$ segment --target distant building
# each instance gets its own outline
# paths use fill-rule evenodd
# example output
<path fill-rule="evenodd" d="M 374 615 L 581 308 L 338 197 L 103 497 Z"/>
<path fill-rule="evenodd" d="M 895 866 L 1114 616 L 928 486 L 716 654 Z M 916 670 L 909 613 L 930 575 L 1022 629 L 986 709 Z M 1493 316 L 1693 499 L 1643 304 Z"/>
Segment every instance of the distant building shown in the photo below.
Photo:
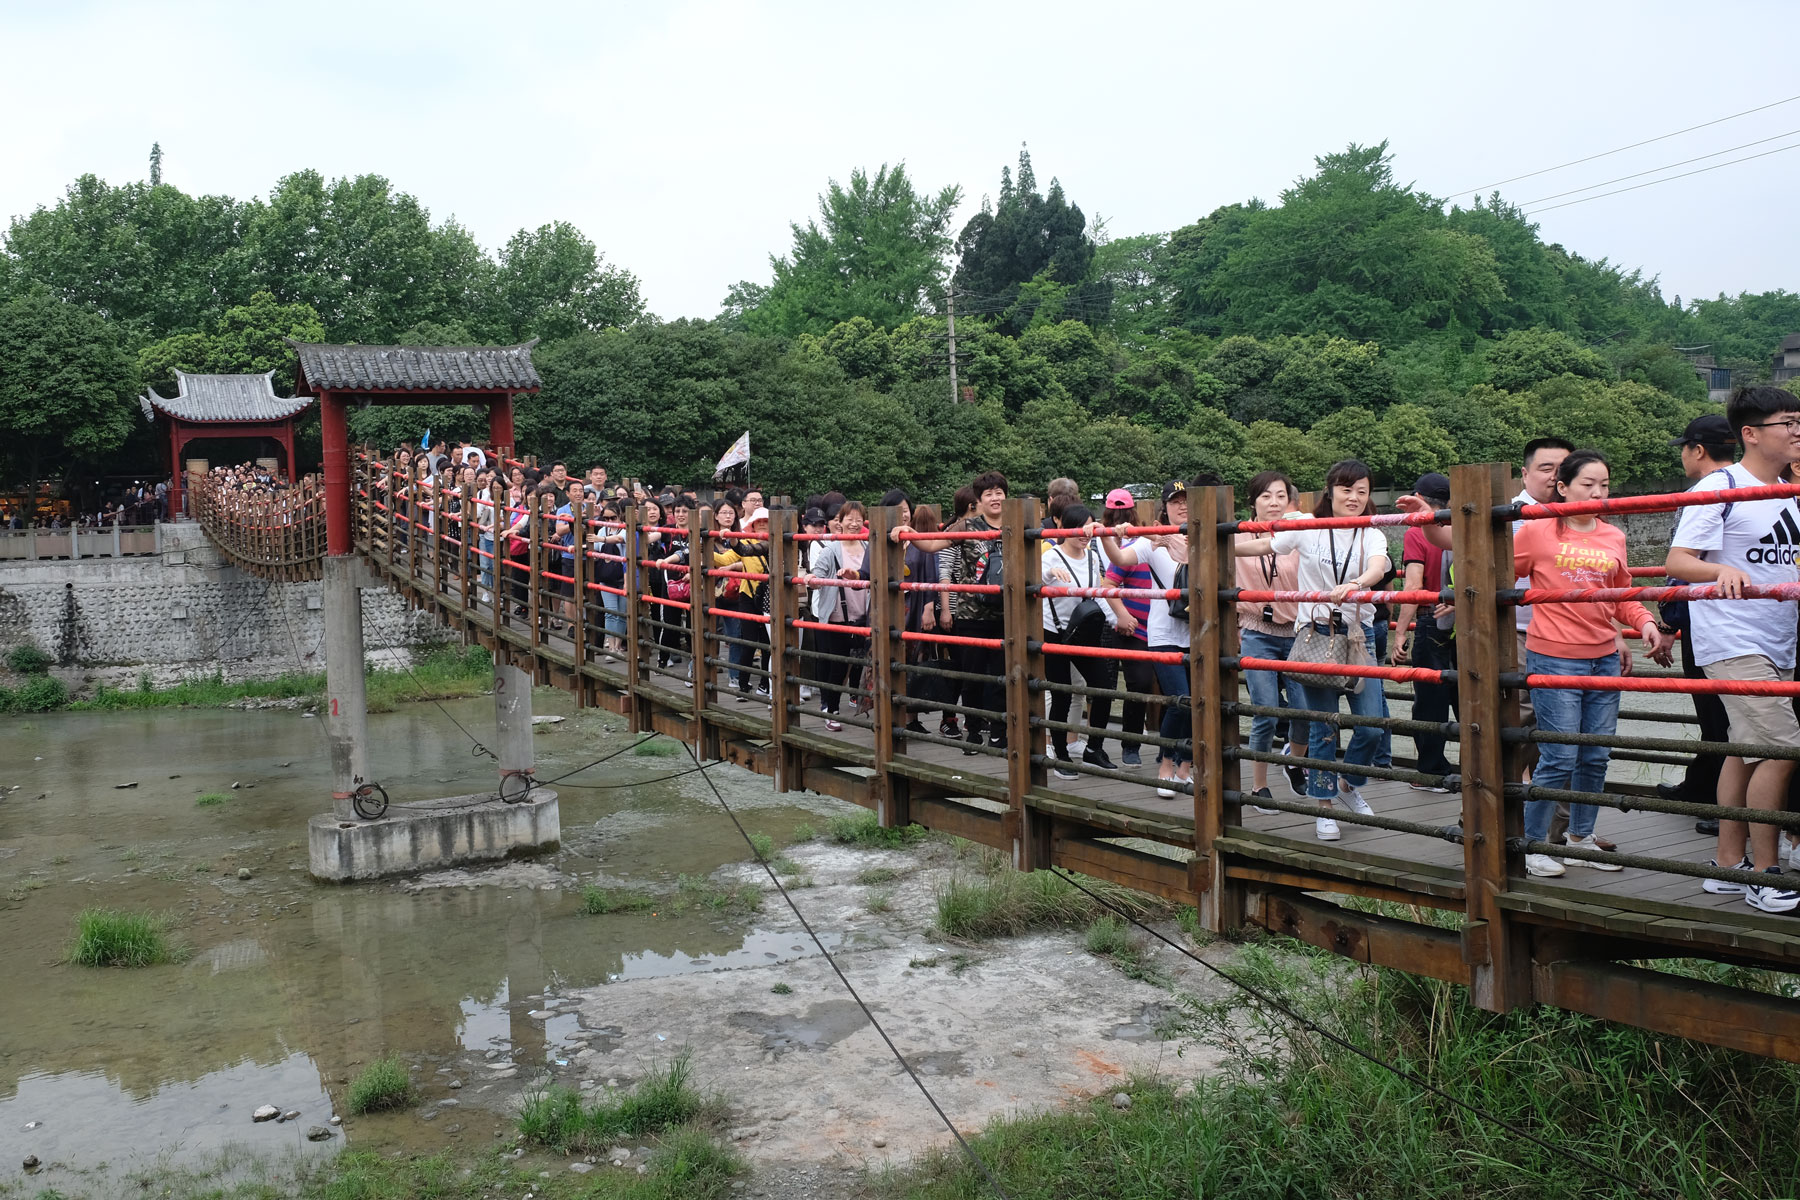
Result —
<path fill-rule="evenodd" d="M 1800 377 L 1800 332 L 1795 332 L 1783 339 L 1773 357 L 1772 381 L 1778 383 Z"/>
<path fill-rule="evenodd" d="M 1676 347 L 1677 352 L 1683 354 L 1698 377 L 1707 387 L 1710 400 L 1723 403 L 1728 400 L 1733 386 L 1733 368 L 1718 366 L 1715 357 L 1709 353 L 1704 353 L 1711 348 L 1707 346 Z"/>

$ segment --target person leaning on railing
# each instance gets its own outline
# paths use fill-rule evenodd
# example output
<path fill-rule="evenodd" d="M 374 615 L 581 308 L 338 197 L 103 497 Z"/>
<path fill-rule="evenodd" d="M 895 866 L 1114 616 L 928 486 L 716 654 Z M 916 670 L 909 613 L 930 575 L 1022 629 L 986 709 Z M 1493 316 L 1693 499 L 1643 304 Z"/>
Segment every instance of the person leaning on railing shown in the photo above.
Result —
<path fill-rule="evenodd" d="M 1298 605 L 1291 601 L 1263 603 L 1240 602 L 1237 607 L 1242 656 L 1285 661 L 1293 646 Z M 1236 558 L 1236 583 L 1240 590 L 1275 591 L 1298 591 L 1299 554 L 1276 555 L 1271 548 L 1270 553 Z M 1252 498 L 1252 518 L 1260 521 L 1275 520 L 1292 510 L 1299 494 L 1289 478 L 1279 471 L 1265 471 L 1251 480 L 1247 490 Z M 1243 678 L 1252 704 L 1261 707 L 1282 707 L 1282 677 L 1273 671 L 1246 671 Z M 1271 751 L 1280 719 L 1270 714 L 1252 717 L 1249 741 L 1251 751 L 1265 753 Z M 1309 721 L 1290 717 L 1288 738 L 1283 745 L 1283 755 L 1304 758 L 1308 749 Z M 1270 799 L 1268 762 L 1256 761 L 1252 764 L 1252 795 Z M 1284 770 L 1291 793 L 1304 800 L 1306 793 L 1306 773 L 1297 767 Z M 1237 533 L 1238 542 L 1259 540 L 1253 533 Z M 1256 806 L 1265 815 L 1278 811 Z"/>
<path fill-rule="evenodd" d="M 1391 566 L 1386 539 L 1378 529 L 1366 526 L 1352 529 L 1285 530 L 1268 537 L 1237 542 L 1235 552 L 1238 557 L 1299 552 L 1298 590 L 1329 594 L 1329 602 L 1302 603 L 1296 628 L 1298 643 L 1308 625 L 1318 639 L 1342 634 L 1362 643 L 1364 663 L 1374 663 L 1374 604 L 1344 602 L 1350 593 L 1372 589 L 1385 578 Z M 1353 773 L 1353 767 L 1372 765 L 1382 742 L 1382 730 L 1367 725 L 1354 728 L 1344 755 L 1344 773 L 1312 768 L 1307 796 L 1327 809 L 1338 799 L 1359 815 L 1374 815 L 1360 788 L 1367 778 Z M 1342 460 L 1329 469 L 1323 496 L 1312 514 L 1313 518 L 1362 517 L 1370 511 L 1370 469 L 1359 460 Z M 1385 701 L 1379 680 L 1367 680 L 1348 694 L 1351 714 L 1369 717 L 1385 716 Z M 1308 683 L 1309 675 L 1297 673 L 1301 696 L 1308 710 L 1338 712 L 1340 689 Z M 1310 723 L 1309 758 L 1332 761 L 1337 755 L 1336 731 L 1326 720 Z M 1322 841 L 1335 841 L 1342 835 L 1335 820 L 1323 814 L 1315 819 L 1315 836 Z"/>
<path fill-rule="evenodd" d="M 1796 658 L 1796 618 L 1800 602 L 1743 599 L 1744 586 L 1800 583 L 1795 557 L 1800 544 L 1800 507 L 1790 498 L 1690 506 L 1682 509 L 1665 567 L 1670 578 L 1717 586 L 1722 599 L 1689 603 L 1689 624 L 1694 658 L 1709 679 L 1773 682 L 1793 679 Z M 1739 389 L 1728 403 L 1726 416 L 1745 451 L 1741 464 L 1706 475 L 1691 491 L 1772 485 L 1781 482 L 1788 463 L 1800 458 L 1800 397 L 1775 386 Z M 1794 760 L 1732 756 L 1725 760 L 1718 783 L 1718 805 L 1774 812 L 1783 809 Z M 1800 745 L 1800 725 L 1789 696 L 1723 696 L 1732 740 L 1790 747 Z M 1779 878 L 1779 840 L 1775 825 L 1722 820 L 1713 864 L 1753 869 Z M 1767 912 L 1791 912 L 1800 907 L 1800 893 L 1776 880 L 1756 887 L 1707 878 L 1701 887 L 1713 894 L 1743 894 L 1750 905 Z"/>
<path fill-rule="evenodd" d="M 1527 633 L 1527 674 L 1605 678 L 1630 673 L 1631 657 L 1614 623 L 1641 630 L 1648 652 L 1663 657 L 1666 641 L 1653 617 L 1639 602 L 1627 600 L 1595 603 L 1538 603 Z M 1632 586 L 1624 531 L 1591 514 L 1527 521 L 1513 540 L 1515 573 L 1534 589 L 1557 590 Z M 1617 729 L 1621 693 L 1611 690 L 1540 686 L 1531 690 L 1541 732 L 1612 736 Z M 1603 745 L 1574 745 L 1541 742 L 1534 786 L 1599 794 L 1604 791 L 1611 748 Z M 1606 500 L 1610 487 L 1610 467 L 1599 451 L 1578 450 L 1564 457 L 1556 474 L 1557 502 Z M 1565 842 L 1571 846 L 1596 851 L 1594 831 L 1598 805 L 1572 802 Z M 1534 876 L 1561 876 L 1569 864 L 1611 871 L 1623 869 L 1611 862 L 1527 853 L 1525 869 Z M 1528 842 L 1549 841 L 1555 800 L 1528 800 L 1525 806 L 1524 829 Z"/>

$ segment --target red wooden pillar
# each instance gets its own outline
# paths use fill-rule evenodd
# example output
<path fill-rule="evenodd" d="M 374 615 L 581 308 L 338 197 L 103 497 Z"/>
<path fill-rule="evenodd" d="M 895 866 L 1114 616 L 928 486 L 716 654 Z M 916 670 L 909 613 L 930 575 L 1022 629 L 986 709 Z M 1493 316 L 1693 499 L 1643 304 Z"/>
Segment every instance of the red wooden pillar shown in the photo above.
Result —
<path fill-rule="evenodd" d="M 514 426 L 513 397 L 509 394 L 495 398 L 489 405 L 489 438 L 499 462 L 495 464 L 501 471 L 504 478 L 505 460 L 513 456 L 514 442 Z"/>
<path fill-rule="evenodd" d="M 295 460 L 294 422 L 292 416 L 283 423 L 281 441 L 285 454 L 284 466 L 288 485 L 293 487 L 297 482 L 297 472 Z"/>
<path fill-rule="evenodd" d="M 186 440 L 182 435 L 179 422 L 171 418 L 170 431 L 173 461 L 173 472 L 171 484 L 169 516 L 171 520 L 180 516 L 183 511 L 185 472 L 183 457 Z"/>
<path fill-rule="evenodd" d="M 321 392 L 320 396 L 327 527 L 327 553 L 332 556 L 347 555 L 353 552 L 350 533 L 351 497 L 346 403 L 333 392 Z"/>

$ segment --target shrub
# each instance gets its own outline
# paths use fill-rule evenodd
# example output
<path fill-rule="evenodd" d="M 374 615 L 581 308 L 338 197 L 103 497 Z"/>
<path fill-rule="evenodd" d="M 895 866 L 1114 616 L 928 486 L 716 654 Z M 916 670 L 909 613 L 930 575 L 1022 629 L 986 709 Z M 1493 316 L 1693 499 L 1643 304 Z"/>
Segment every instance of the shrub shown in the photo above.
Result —
<path fill-rule="evenodd" d="M 43 675 L 53 663 L 52 657 L 33 643 L 25 643 L 13 648 L 6 656 L 6 663 L 9 669 L 15 673 L 23 675 Z"/>
<path fill-rule="evenodd" d="M 76 965 L 95 966 L 143 967 L 171 961 L 173 954 L 167 935 L 168 919 L 154 914 L 134 913 L 102 908 L 89 908 L 77 915 L 75 939 L 69 949 L 69 960 Z"/>
<path fill-rule="evenodd" d="M 409 1103 L 414 1095 L 407 1067 L 395 1056 L 388 1056 L 370 1063 L 351 1083 L 347 1097 L 348 1110 L 354 1115 L 402 1107 Z"/>
<path fill-rule="evenodd" d="M 797 824 L 793 832 L 792 840 L 795 844 L 809 842 L 815 839 L 817 835 L 815 828 L 809 823 L 804 823 Z"/>
<path fill-rule="evenodd" d="M 582 892 L 582 912 L 591 915 L 601 915 L 613 913 L 649 911 L 655 907 L 656 901 L 654 897 L 637 891 L 586 886 Z"/>
<path fill-rule="evenodd" d="M 68 701 L 67 689 L 61 681 L 49 675 L 32 675 L 17 689 L 0 689 L 0 712 L 32 713 L 53 711 L 64 707 Z"/>
<path fill-rule="evenodd" d="M 774 845 L 772 837 L 766 834 L 758 833 L 751 833 L 748 838 L 750 844 L 756 856 L 759 861 L 766 861 L 772 858 L 774 854 Z"/>

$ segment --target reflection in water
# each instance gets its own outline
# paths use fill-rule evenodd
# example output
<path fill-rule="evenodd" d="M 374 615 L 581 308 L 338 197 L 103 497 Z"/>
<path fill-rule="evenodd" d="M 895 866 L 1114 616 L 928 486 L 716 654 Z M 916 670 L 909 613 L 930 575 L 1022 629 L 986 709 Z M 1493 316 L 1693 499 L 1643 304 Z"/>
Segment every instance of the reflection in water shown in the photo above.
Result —
<path fill-rule="evenodd" d="M 305 873 L 304 822 L 330 792 L 319 722 L 293 713 L 134 711 L 0 720 L 0 898 L 12 895 L 0 936 L 0 1145 L 0 1182 L 16 1178 L 22 1153 L 80 1164 L 168 1153 L 185 1161 L 231 1143 L 285 1149 L 342 1106 L 348 1081 L 371 1059 L 397 1051 L 415 1066 L 420 1083 L 446 1079 L 449 1065 L 490 1053 L 525 1067 L 569 1056 L 579 1023 L 555 1001 L 570 988 L 795 957 L 794 938 L 710 917 L 636 914 L 590 917 L 579 912 L 579 886 L 594 880 L 671 892 L 677 873 L 705 873 L 747 854 L 716 809 L 675 783 L 562 794 L 565 849 L 532 875 L 477 871 L 482 886 L 315 885 Z M 430 709 L 370 717 L 374 769 L 399 800 L 474 789 L 487 779 L 459 733 Z M 76 969 L 62 964 L 75 913 L 93 904 L 173 913 L 186 961 L 136 972 Z M 626 738 L 609 717 L 546 697 L 539 707 L 572 715 L 538 742 L 541 772 L 573 769 Z M 322 1152 L 357 1139 L 373 1145 L 444 1134 L 406 1115 L 350 1121 Z M 820 810 L 793 807 L 759 783 L 751 826 L 781 839 Z M 624 756 L 591 773 L 597 781 L 656 780 L 666 762 Z M 248 1113 L 264 1102 L 303 1113 L 296 1123 L 253 1125 Z M 490 700 L 451 703 L 450 708 L 472 730 L 493 719 Z M 225 791 L 227 804 L 199 809 L 195 795 Z"/>

